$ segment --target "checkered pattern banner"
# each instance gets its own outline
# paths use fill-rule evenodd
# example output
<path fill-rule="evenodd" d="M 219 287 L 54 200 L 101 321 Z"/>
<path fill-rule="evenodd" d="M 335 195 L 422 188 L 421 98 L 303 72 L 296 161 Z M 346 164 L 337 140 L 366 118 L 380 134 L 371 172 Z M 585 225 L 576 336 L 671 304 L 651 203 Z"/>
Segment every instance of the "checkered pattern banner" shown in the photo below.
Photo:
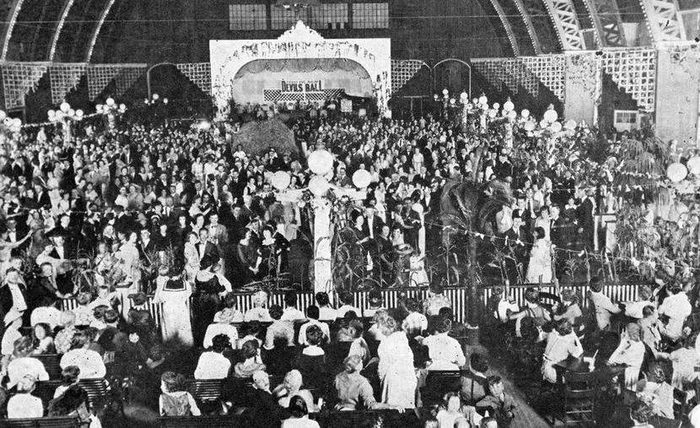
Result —
<path fill-rule="evenodd" d="M 64 101 L 67 94 L 77 86 L 81 78 L 85 73 L 87 69 L 87 64 L 54 64 L 49 67 L 49 71 L 51 90 L 52 104 L 57 105 Z"/>
<path fill-rule="evenodd" d="M 121 71 L 121 67 L 114 65 L 95 65 L 88 68 L 88 93 L 90 100 L 95 100 L 109 84 L 119 73 Z"/>
<path fill-rule="evenodd" d="M 6 109 L 19 108 L 24 107 L 25 97 L 29 92 L 36 89 L 39 81 L 46 72 L 48 68 L 47 64 L 15 63 L 4 63 L 0 66 L 2 69 L 2 79 L 4 91 L 5 105 Z"/>
<path fill-rule="evenodd" d="M 144 73 L 146 69 L 147 65 L 141 65 L 139 66 L 131 66 L 122 68 L 118 75 L 117 75 L 115 79 L 116 89 L 116 96 L 123 96 Z"/>
<path fill-rule="evenodd" d="M 344 91 L 341 89 L 327 89 L 320 92 L 306 93 L 302 92 L 296 93 L 284 93 L 279 89 L 264 89 L 264 98 L 265 102 L 274 102 L 301 101 L 305 100 L 310 101 L 324 101 L 338 96 Z"/>
<path fill-rule="evenodd" d="M 604 51 L 602 58 L 603 71 L 609 75 L 616 84 L 633 98 L 641 109 L 650 112 L 654 111 L 655 107 L 656 74 L 657 60 L 656 51 L 652 49 L 626 49 L 619 50 Z"/>
<path fill-rule="evenodd" d="M 392 93 L 396 94 L 410 79 L 414 77 L 423 66 L 427 66 L 424 61 L 410 59 L 408 60 L 391 60 L 391 71 Z"/>
<path fill-rule="evenodd" d="M 211 94 L 211 68 L 210 63 L 185 63 L 183 64 L 176 64 L 176 68 L 191 81 L 201 89 L 207 95 Z"/>
<path fill-rule="evenodd" d="M 542 55 L 544 56 L 526 57 L 520 57 L 519 59 L 532 74 L 538 78 L 540 82 L 552 92 L 559 100 L 564 101 L 565 83 L 564 79 L 565 73 L 565 59 L 563 55 Z"/>

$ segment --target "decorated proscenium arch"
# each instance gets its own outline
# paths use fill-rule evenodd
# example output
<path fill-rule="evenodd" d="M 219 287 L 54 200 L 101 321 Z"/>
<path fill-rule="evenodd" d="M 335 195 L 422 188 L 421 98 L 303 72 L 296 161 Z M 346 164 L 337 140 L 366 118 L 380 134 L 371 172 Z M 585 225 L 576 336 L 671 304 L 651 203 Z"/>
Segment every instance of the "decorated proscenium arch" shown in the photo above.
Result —
<path fill-rule="evenodd" d="M 357 63 L 366 70 L 372 80 L 374 87 L 373 91 L 380 111 L 386 111 L 391 89 L 391 47 L 389 38 L 344 39 L 324 39 L 320 34 L 306 26 L 301 20 L 277 39 L 265 40 L 210 40 L 210 58 L 212 74 L 212 91 L 216 104 L 220 111 L 226 109 L 233 94 L 234 81 L 238 72 L 245 64 L 257 60 L 292 59 L 348 59 Z"/>

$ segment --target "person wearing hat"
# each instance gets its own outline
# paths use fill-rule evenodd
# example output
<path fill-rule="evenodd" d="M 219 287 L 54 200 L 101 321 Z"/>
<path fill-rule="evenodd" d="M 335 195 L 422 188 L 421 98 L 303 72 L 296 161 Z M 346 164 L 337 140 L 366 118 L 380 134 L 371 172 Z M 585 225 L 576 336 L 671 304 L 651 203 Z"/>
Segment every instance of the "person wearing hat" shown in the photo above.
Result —
<path fill-rule="evenodd" d="M 624 382 L 626 388 L 635 392 L 639 374 L 645 353 L 645 346 L 641 339 L 641 327 L 636 323 L 628 323 L 626 334 L 623 333 L 620 344 L 609 358 L 607 364 L 610 365 L 625 365 L 625 371 Z"/>

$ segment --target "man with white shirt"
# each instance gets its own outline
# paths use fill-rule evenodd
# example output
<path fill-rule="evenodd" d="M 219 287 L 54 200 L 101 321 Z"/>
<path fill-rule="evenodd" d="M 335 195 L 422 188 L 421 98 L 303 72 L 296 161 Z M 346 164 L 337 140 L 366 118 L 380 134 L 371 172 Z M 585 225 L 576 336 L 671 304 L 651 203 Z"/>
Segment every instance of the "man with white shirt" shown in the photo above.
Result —
<path fill-rule="evenodd" d="M 668 288 L 669 295 L 658 308 L 658 315 L 667 318 L 665 325 L 659 327 L 660 334 L 672 341 L 677 341 L 681 336 L 684 323 L 686 319 L 692 313 L 692 308 L 686 293 L 682 291 L 680 285 L 674 285 Z"/>
<path fill-rule="evenodd" d="M 226 308 L 216 314 L 214 318 L 214 322 L 208 326 L 203 342 L 204 348 L 210 348 L 213 344 L 213 338 L 221 334 L 225 335 L 229 338 L 229 342 L 232 344 L 236 343 L 238 339 L 238 332 L 235 326 L 231 324 L 235 321 L 235 311 L 231 308 Z"/>
<path fill-rule="evenodd" d="M 353 306 L 354 301 L 354 297 L 352 293 L 346 291 L 339 294 L 339 300 L 343 305 L 336 310 L 336 317 L 341 318 L 345 317 L 346 313 L 350 312 L 350 311 L 354 312 L 357 317 L 361 317 L 362 313 L 359 309 Z"/>
<path fill-rule="evenodd" d="M 316 302 L 319 308 L 319 320 L 324 321 L 334 321 L 337 317 L 336 310 L 330 306 L 329 295 L 325 292 L 318 292 L 315 296 Z"/>
<path fill-rule="evenodd" d="M 308 322 L 302 325 L 300 328 L 298 336 L 298 343 L 303 346 L 307 345 L 306 334 L 307 329 L 311 326 L 315 325 L 319 327 L 323 333 L 324 337 L 324 342 L 327 343 L 330 339 L 329 324 L 319 321 L 319 309 L 316 305 L 311 305 L 306 309 L 307 318 Z"/>
<path fill-rule="evenodd" d="M 609 297 L 602 293 L 603 284 L 599 278 L 596 277 L 591 279 L 590 284 L 590 292 L 589 297 L 592 303 L 595 312 L 597 325 L 599 330 L 604 331 L 610 327 L 611 317 L 616 314 L 620 314 L 621 310 L 617 305 L 613 304 Z"/>
<path fill-rule="evenodd" d="M 196 368 L 194 374 L 194 378 L 199 380 L 218 379 L 223 379 L 227 378 L 231 367 L 231 363 L 229 359 L 224 356 L 223 352 L 231 347 L 228 337 L 224 334 L 219 334 L 212 339 L 213 348 L 212 351 L 208 351 L 201 354 Z"/>
<path fill-rule="evenodd" d="M 19 272 L 13 268 L 9 268 L 5 276 L 4 286 L 0 287 L 0 304 L 4 318 L 5 326 L 18 317 L 22 317 L 27 309 L 26 290 Z"/>
<path fill-rule="evenodd" d="M 298 320 L 302 320 L 306 319 L 303 312 L 296 307 L 297 303 L 297 296 L 294 291 L 290 291 L 285 294 L 285 306 L 284 312 L 281 318 L 282 321 L 289 321 L 293 322 Z"/>

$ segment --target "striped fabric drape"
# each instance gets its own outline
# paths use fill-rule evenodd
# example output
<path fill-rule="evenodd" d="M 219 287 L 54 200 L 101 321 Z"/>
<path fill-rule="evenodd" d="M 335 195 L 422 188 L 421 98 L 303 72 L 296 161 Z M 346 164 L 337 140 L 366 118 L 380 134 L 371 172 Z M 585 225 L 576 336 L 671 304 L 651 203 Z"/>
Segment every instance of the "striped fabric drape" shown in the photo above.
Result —
<path fill-rule="evenodd" d="M 397 306 L 399 299 L 403 296 L 423 300 L 428 297 L 428 287 L 422 288 L 395 288 L 382 290 L 383 306 L 391 308 Z M 468 306 L 468 288 L 447 288 L 444 293 L 452 303 L 455 320 L 462 323 L 466 322 Z M 612 284 L 604 286 L 603 292 L 614 301 L 623 302 L 636 300 L 639 285 L 627 284 Z M 253 293 L 236 293 L 236 299 L 237 308 L 244 313 L 253 306 Z M 297 294 L 297 308 L 304 312 L 308 306 L 314 304 L 314 294 L 310 292 L 302 292 Z M 518 305 L 523 305 L 525 292 L 527 285 L 510 286 L 512 296 Z M 368 307 L 368 292 L 355 292 L 354 297 L 354 305 L 363 311 Z M 150 296 L 148 302 L 151 313 L 159 326 L 161 319 L 162 305 L 154 302 Z M 284 293 L 274 293 L 269 296 L 268 305 L 276 304 L 285 307 L 284 300 Z M 480 294 L 482 303 L 485 306 L 492 295 L 495 287 L 483 287 Z M 573 287 L 583 298 L 580 303 L 583 309 L 589 303 L 585 297 L 588 291 L 588 286 Z M 64 299 L 63 304 L 63 310 L 71 310 L 78 306 L 75 299 Z M 540 288 L 541 292 L 555 293 L 554 287 L 545 285 Z"/>

